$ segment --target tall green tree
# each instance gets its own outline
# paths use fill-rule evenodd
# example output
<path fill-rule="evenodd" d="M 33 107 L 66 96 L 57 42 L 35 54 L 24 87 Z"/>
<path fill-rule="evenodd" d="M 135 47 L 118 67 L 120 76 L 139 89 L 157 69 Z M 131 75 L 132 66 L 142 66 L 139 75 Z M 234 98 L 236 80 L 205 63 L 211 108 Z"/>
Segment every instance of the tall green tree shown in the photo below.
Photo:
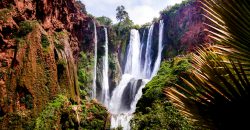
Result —
<path fill-rule="evenodd" d="M 128 13 L 126 11 L 124 6 L 122 4 L 120 7 L 119 5 L 116 9 L 117 12 L 116 15 L 117 20 L 120 22 L 126 19 L 127 18 L 129 18 Z"/>

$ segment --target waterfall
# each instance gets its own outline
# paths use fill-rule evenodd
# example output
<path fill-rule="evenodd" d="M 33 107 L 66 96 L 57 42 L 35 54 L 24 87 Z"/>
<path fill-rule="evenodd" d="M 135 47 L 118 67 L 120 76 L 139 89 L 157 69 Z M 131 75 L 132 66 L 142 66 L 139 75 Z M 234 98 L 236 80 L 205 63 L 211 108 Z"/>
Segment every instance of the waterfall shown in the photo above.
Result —
<path fill-rule="evenodd" d="M 97 74 L 96 76 L 97 68 L 97 32 L 96 25 L 94 22 L 94 44 L 95 48 L 94 53 L 94 67 L 93 76 L 92 91 L 91 97 L 92 99 L 96 98 L 96 82 Z"/>
<path fill-rule="evenodd" d="M 130 129 L 129 121 L 131 120 L 132 116 L 132 115 L 135 110 L 131 110 L 131 105 L 138 90 L 138 80 L 141 78 L 140 65 L 140 51 L 141 53 L 140 46 L 140 36 L 138 31 L 134 29 L 131 32 L 130 36 L 130 40 L 127 51 L 127 56 L 125 66 L 125 70 L 119 85 L 117 86 L 113 92 L 110 103 L 109 111 L 110 111 L 112 115 L 111 118 L 111 128 L 115 128 L 119 126 L 122 126 L 124 130 L 126 130 Z M 139 86 L 140 87 L 143 81 L 141 79 L 141 83 Z"/>
<path fill-rule="evenodd" d="M 115 89 L 112 94 L 110 102 L 109 110 L 112 115 L 111 118 L 111 128 L 115 128 L 121 126 L 125 130 L 130 130 L 130 126 L 129 122 L 132 118 L 132 114 L 136 111 L 136 105 L 138 101 L 142 95 L 142 90 L 144 87 L 157 72 L 160 66 L 162 49 L 163 21 L 161 21 L 159 25 L 160 27 L 159 34 L 159 39 L 157 57 L 156 63 L 153 63 L 152 62 L 153 48 L 152 50 L 154 24 L 151 25 L 148 32 L 147 42 L 144 44 L 145 31 L 143 32 L 143 36 L 140 42 L 140 36 L 138 30 L 132 29 L 130 36 L 130 41 L 128 45 L 124 73 L 121 80 L 119 85 Z M 152 63 L 155 68 L 151 68 Z M 145 53 L 144 55 L 143 50 Z"/>
<path fill-rule="evenodd" d="M 151 77 L 154 77 L 156 75 L 158 70 L 159 70 L 161 61 L 161 55 L 163 48 L 163 43 L 162 45 L 163 41 L 163 36 L 164 24 L 163 20 L 160 20 L 159 27 L 159 37 L 158 50 L 157 59 L 156 59 L 153 71 Z"/>
<path fill-rule="evenodd" d="M 136 77 L 138 77 L 140 74 L 140 50 L 141 52 L 140 47 L 140 36 L 138 31 L 133 29 L 132 31 L 131 29 L 130 39 L 131 39 L 128 47 L 127 58 L 127 60 L 125 65 L 125 69 L 124 73 L 130 74 Z"/>
<path fill-rule="evenodd" d="M 159 28 L 159 33 L 158 52 L 154 52 L 152 46 L 154 38 L 153 35 L 154 28 L 154 24 L 151 25 L 147 33 L 144 30 L 142 38 L 140 38 L 139 30 L 132 29 L 130 33 L 130 40 L 127 48 L 123 76 L 122 74 L 121 80 L 118 86 L 116 86 L 112 93 L 110 98 L 108 75 L 108 71 L 109 67 L 108 62 L 108 37 L 107 28 L 104 29 L 105 33 L 105 42 L 104 49 L 105 47 L 105 52 L 102 58 L 102 81 L 101 85 L 102 89 L 99 97 L 101 97 L 100 101 L 106 106 L 111 114 L 111 128 L 116 128 L 120 126 L 125 130 L 130 130 L 130 122 L 136 109 L 136 105 L 138 101 L 142 95 L 142 90 L 145 86 L 156 74 L 160 66 L 161 60 L 161 55 L 163 48 L 162 42 L 163 40 L 163 28 L 164 24 L 163 21 L 160 21 Z M 156 62 L 152 63 L 153 54 L 157 54 Z M 146 42 L 144 42 L 144 37 L 145 39 Z"/>
<path fill-rule="evenodd" d="M 102 94 L 101 92 L 102 96 L 101 94 L 102 99 L 101 99 L 103 104 L 107 107 L 108 107 L 109 103 L 109 82 L 108 78 L 109 80 L 108 73 L 109 66 L 108 63 L 108 37 L 107 28 L 104 28 L 105 34 L 105 53 L 103 57 L 102 56 L 103 64 L 103 70 L 102 75 L 103 73 L 102 89 Z"/>
<path fill-rule="evenodd" d="M 143 70 L 143 74 L 144 78 L 148 78 L 148 80 L 151 76 L 151 72 L 152 68 L 151 70 L 152 59 L 151 57 L 152 53 L 152 49 L 153 35 L 154 24 L 152 24 L 149 30 L 147 42 L 146 49 L 145 60 Z"/>

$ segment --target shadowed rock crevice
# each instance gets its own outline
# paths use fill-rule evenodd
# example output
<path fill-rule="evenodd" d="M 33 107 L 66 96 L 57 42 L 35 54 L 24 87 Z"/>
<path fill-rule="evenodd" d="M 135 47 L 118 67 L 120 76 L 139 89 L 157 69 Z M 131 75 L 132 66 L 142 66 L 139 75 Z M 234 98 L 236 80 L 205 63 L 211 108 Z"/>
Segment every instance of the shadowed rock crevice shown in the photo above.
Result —
<path fill-rule="evenodd" d="M 16 105 L 17 109 L 21 110 L 32 109 L 33 107 L 33 98 L 31 94 L 28 90 L 27 88 L 21 86 L 17 86 L 16 90 L 17 94 L 16 100 L 17 99 Z"/>

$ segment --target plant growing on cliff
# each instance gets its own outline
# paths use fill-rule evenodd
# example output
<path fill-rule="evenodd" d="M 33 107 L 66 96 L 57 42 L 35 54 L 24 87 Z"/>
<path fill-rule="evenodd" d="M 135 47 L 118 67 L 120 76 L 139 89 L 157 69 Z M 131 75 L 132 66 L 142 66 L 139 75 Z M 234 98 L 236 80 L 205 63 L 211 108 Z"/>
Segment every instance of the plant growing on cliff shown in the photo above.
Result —
<path fill-rule="evenodd" d="M 33 30 L 35 22 L 33 21 L 23 21 L 19 23 L 19 35 L 21 36 L 25 36 Z"/>
<path fill-rule="evenodd" d="M 80 59 L 78 65 L 78 73 L 77 71 L 78 77 L 78 83 L 80 87 L 80 91 L 82 98 L 86 98 L 84 97 L 87 96 L 87 92 L 89 92 L 89 86 L 90 88 L 92 81 L 92 77 L 91 79 L 92 75 L 93 65 L 93 56 L 91 56 L 83 52 L 80 52 Z"/>
<path fill-rule="evenodd" d="M 0 20 L 3 20 L 5 23 L 6 21 L 9 16 L 9 14 L 10 10 L 6 8 L 2 9 L 0 9 Z"/>
<path fill-rule="evenodd" d="M 182 7 L 189 5 L 190 3 L 196 1 L 194 0 L 183 0 L 185 1 L 181 1 L 183 2 L 179 4 L 175 4 L 174 6 L 168 6 L 164 9 L 161 11 L 160 12 L 161 15 L 166 15 L 171 16 L 175 15 L 178 10 Z"/>
<path fill-rule="evenodd" d="M 48 129 L 54 128 L 55 129 L 59 128 L 60 127 L 55 124 L 57 124 L 56 122 L 58 119 L 60 115 L 59 115 L 61 107 L 62 107 L 65 102 L 68 102 L 68 100 L 65 96 L 61 95 L 59 95 L 54 99 L 56 100 L 54 100 L 46 106 L 46 107 L 36 120 L 35 123 L 35 130 Z"/>
<path fill-rule="evenodd" d="M 112 24 L 112 20 L 109 18 L 105 16 L 100 16 L 102 17 L 97 17 L 96 19 L 99 23 L 99 24 L 107 26 L 111 26 Z"/>
<path fill-rule="evenodd" d="M 250 54 L 250 47 L 249 43 L 250 33 L 249 29 L 250 25 L 250 19 L 249 15 L 250 9 L 250 4 L 245 1 L 238 1 L 230 0 L 226 1 L 220 0 L 212 0 L 208 2 L 204 0 L 201 2 L 203 5 L 203 10 L 207 13 L 206 17 L 210 20 L 212 24 L 206 24 L 209 28 L 210 37 L 214 39 L 217 43 L 217 44 L 204 47 L 198 48 L 196 53 L 192 54 L 193 68 L 192 74 L 187 78 L 183 78 L 184 83 L 188 85 L 188 87 L 184 87 L 176 84 L 176 88 L 170 88 L 165 90 L 167 96 L 175 105 L 186 116 L 192 121 L 201 126 L 206 127 L 222 129 L 248 129 L 249 127 L 248 123 L 245 119 L 250 115 L 249 111 L 250 75 L 250 62 L 249 58 Z M 240 7 L 244 5 L 245 8 Z"/>
<path fill-rule="evenodd" d="M 156 100 L 152 105 L 152 107 L 147 107 L 146 110 L 146 114 L 144 113 L 137 113 L 134 117 L 130 123 L 132 127 L 133 130 L 163 130 L 161 129 L 170 130 L 180 130 L 178 129 L 185 130 L 190 130 L 194 129 L 187 121 L 183 116 L 181 116 L 177 109 L 173 106 L 172 106 L 170 102 Z"/>
<path fill-rule="evenodd" d="M 43 48 L 47 48 L 50 44 L 48 37 L 44 34 L 42 34 L 41 37 L 41 43 Z"/>
<path fill-rule="evenodd" d="M 137 104 L 137 107 L 135 115 L 131 122 L 131 124 L 132 128 L 136 130 L 139 129 L 192 129 L 192 127 L 183 116 L 181 116 L 179 112 L 177 110 L 170 102 L 166 101 L 166 97 L 165 97 L 163 92 L 164 88 L 168 87 L 180 82 L 179 75 L 184 75 L 190 70 L 191 66 L 189 62 L 189 58 L 187 57 L 177 57 L 170 61 L 165 61 L 162 63 L 157 75 L 148 83 L 142 91 L 143 91 L 143 93 L 142 97 Z"/>

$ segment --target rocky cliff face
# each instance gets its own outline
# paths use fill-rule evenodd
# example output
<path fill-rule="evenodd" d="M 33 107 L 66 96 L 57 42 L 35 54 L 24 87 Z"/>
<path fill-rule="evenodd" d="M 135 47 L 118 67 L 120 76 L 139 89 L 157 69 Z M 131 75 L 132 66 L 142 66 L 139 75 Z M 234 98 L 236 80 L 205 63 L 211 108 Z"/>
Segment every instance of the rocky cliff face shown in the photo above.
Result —
<path fill-rule="evenodd" d="M 2 0 L 0 3 L 0 118 L 6 117 L 0 124 L 3 129 L 9 125 L 11 125 L 8 119 L 12 113 L 26 113 L 26 117 L 35 117 L 43 110 L 47 103 L 51 101 L 58 94 L 62 94 L 67 96 L 73 102 L 79 102 L 79 91 L 77 75 L 77 63 L 80 51 L 92 52 L 93 48 L 93 24 L 92 19 L 87 16 L 81 9 L 82 5 L 74 0 Z M 19 123 L 14 127 L 21 128 L 23 124 Z"/>
<path fill-rule="evenodd" d="M 208 36 L 204 30 L 207 27 L 203 24 L 204 22 L 208 23 L 208 20 L 201 14 L 205 14 L 201 7 L 202 6 L 199 2 L 195 0 L 191 0 L 191 2 L 184 3 L 174 7 L 166 13 L 162 13 L 161 17 L 164 21 L 165 25 L 164 26 L 164 41 L 165 49 L 164 54 L 165 58 L 170 58 L 179 54 L 182 54 L 186 52 L 194 51 L 194 48 L 201 43 L 207 43 L 211 42 L 211 41 Z"/>

